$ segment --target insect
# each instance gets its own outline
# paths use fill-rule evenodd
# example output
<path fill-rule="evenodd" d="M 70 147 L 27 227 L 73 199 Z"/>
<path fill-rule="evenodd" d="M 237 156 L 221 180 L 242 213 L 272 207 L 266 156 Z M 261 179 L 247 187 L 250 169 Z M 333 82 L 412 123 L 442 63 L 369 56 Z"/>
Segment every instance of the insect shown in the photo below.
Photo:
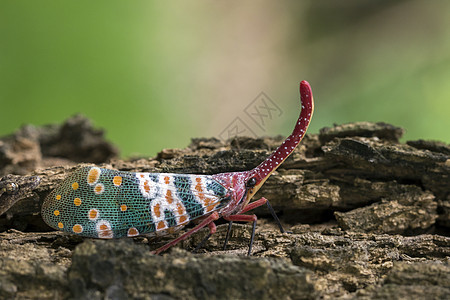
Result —
<path fill-rule="evenodd" d="M 257 167 L 248 171 L 223 173 L 211 175 L 177 174 L 165 173 L 133 173 L 93 167 L 82 167 L 72 173 L 46 197 L 43 203 L 41 212 L 44 220 L 52 228 L 87 237 L 100 238 L 110 238 L 131 237 L 139 235 L 162 235 L 175 232 L 194 220 L 199 224 L 154 252 L 158 254 L 204 227 L 209 226 L 210 232 L 205 241 L 216 231 L 215 221 L 221 217 L 230 222 L 226 239 L 227 243 L 232 222 L 236 221 L 253 222 L 253 229 L 248 252 L 250 256 L 257 219 L 256 215 L 247 215 L 246 212 L 265 204 L 269 207 L 282 232 L 284 231 L 267 199 L 263 198 L 250 203 L 251 199 L 269 177 L 295 149 L 305 134 L 312 116 L 314 107 L 311 87 L 307 81 L 300 82 L 301 112 L 292 134 L 264 161 Z"/>

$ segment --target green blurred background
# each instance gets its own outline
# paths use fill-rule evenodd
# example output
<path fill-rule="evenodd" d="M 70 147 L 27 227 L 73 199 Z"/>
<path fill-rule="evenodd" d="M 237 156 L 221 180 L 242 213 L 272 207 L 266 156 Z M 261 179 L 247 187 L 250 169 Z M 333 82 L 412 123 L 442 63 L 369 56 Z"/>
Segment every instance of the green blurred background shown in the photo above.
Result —
<path fill-rule="evenodd" d="M 139 155 L 153 155 L 163 148 L 186 147 L 191 137 L 218 136 L 262 90 L 283 110 L 282 116 L 272 122 L 270 128 L 255 133 L 270 135 L 289 134 L 298 115 L 298 81 L 305 79 L 311 83 L 316 99 L 315 113 L 310 129 L 313 133 L 322 127 L 351 121 L 383 121 L 407 128 L 405 139 L 436 139 L 450 143 L 450 1 L 374 1 L 370 0 L 314 1 L 145 1 L 2 1 L 0 8 L 0 135 L 11 133 L 25 123 L 44 124 L 61 122 L 78 111 L 93 119 L 95 126 L 107 129 L 107 139 L 120 146 L 122 156 Z"/>

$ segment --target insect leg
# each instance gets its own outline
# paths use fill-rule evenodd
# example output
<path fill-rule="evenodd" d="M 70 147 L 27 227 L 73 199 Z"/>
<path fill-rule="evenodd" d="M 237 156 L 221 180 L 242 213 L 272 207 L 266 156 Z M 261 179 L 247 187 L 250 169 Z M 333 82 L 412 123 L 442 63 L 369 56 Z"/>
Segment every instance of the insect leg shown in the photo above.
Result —
<path fill-rule="evenodd" d="M 220 215 L 216 212 L 214 212 L 206 218 L 200 223 L 196 226 L 190 230 L 183 234 L 177 238 L 171 241 L 165 245 L 152 252 L 154 254 L 158 254 L 166 250 L 172 246 L 185 239 L 210 223 L 218 219 Z"/>
<path fill-rule="evenodd" d="M 257 218 L 256 215 L 241 215 L 244 213 L 266 204 L 271 214 L 275 220 L 279 228 L 281 233 L 290 233 L 285 230 L 282 225 L 272 206 L 271 206 L 269 202 L 266 198 L 262 197 L 262 198 L 251 203 L 244 207 L 241 212 L 237 215 L 232 215 L 224 217 L 224 219 L 230 221 L 229 226 L 227 231 L 227 235 L 224 243 L 223 250 L 225 250 L 230 234 L 233 221 L 253 222 L 252 234 L 250 242 L 248 255 L 250 255 L 254 239 Z"/>
<path fill-rule="evenodd" d="M 249 257 L 251 254 L 251 253 L 254 237 L 256 228 L 257 216 L 255 215 L 243 215 L 240 214 L 236 215 L 232 215 L 224 217 L 225 220 L 232 221 L 252 222 L 253 222 L 252 233 L 249 246 L 248 255 Z"/>
<path fill-rule="evenodd" d="M 291 232 L 287 232 L 283 227 L 277 215 L 272 206 L 271 206 L 269 201 L 267 201 L 266 204 L 268 208 L 268 209 L 275 220 L 279 228 L 281 233 L 293 233 Z"/>
<path fill-rule="evenodd" d="M 224 242 L 223 249 L 225 252 L 227 244 L 230 236 L 232 227 L 233 221 L 229 221 L 229 225 L 227 231 L 226 237 Z"/>
<path fill-rule="evenodd" d="M 196 253 L 208 240 L 216 231 L 216 226 L 214 222 L 210 222 L 208 225 L 209 229 L 210 229 L 210 233 L 201 241 L 193 251 L 193 253 Z"/>
<path fill-rule="evenodd" d="M 260 199 L 251 203 L 244 207 L 243 211 L 240 214 L 244 213 L 255 208 L 265 204 L 265 203 L 269 201 L 264 197 Z M 231 232 L 233 221 L 230 221 L 229 224 L 227 231 L 227 234 L 224 242 L 223 249 L 224 250 L 226 250 L 226 248 Z"/>
<path fill-rule="evenodd" d="M 263 205 L 267 203 L 269 201 L 265 198 L 263 197 L 260 199 L 255 201 L 248 204 L 244 207 L 240 213 L 241 214 L 245 213 L 246 212 L 254 209 Z"/>

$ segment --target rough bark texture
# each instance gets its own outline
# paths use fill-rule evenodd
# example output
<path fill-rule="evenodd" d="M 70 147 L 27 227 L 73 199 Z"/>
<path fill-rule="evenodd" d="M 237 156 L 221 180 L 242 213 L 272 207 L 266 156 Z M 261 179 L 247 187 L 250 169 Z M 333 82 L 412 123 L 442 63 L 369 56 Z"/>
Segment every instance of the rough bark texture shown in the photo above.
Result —
<path fill-rule="evenodd" d="M 234 224 L 226 252 L 221 250 L 228 225 L 218 222 L 218 231 L 197 254 L 190 253 L 208 232 L 206 228 L 159 257 L 149 253 L 172 237 L 150 240 L 145 237 L 117 240 L 91 240 L 51 231 L 40 218 L 40 204 L 47 194 L 80 162 L 101 164 L 105 167 L 134 171 L 211 174 L 221 172 L 247 170 L 256 166 L 282 142 L 282 138 L 237 138 L 224 142 L 214 139 L 194 139 L 187 149 L 164 149 L 153 159 L 118 160 L 116 148 L 104 140 L 102 131 L 93 129 L 89 121 L 78 115 L 64 124 L 41 127 L 27 126 L 0 141 L 0 211 L 5 212 L 0 218 L 0 298 L 75 299 L 275 299 L 359 298 L 368 299 L 411 298 L 450 299 L 450 146 L 443 143 L 422 140 L 399 143 L 403 129 L 384 123 L 363 123 L 347 124 L 324 129 L 317 135 L 308 135 L 294 153 L 266 183 L 254 198 L 265 196 L 278 213 L 283 224 L 291 233 L 280 233 L 266 209 L 260 208 L 255 211 L 259 218 L 253 257 L 245 257 L 252 228 L 246 224 Z"/>

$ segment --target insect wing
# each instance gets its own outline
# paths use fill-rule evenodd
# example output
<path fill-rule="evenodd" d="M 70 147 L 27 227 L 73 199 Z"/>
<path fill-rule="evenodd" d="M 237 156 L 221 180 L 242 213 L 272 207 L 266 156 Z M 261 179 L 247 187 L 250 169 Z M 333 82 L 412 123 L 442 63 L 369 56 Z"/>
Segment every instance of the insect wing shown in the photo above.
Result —
<path fill-rule="evenodd" d="M 210 176 L 206 175 L 194 175 L 155 173 L 141 173 L 123 172 L 95 167 L 84 167 L 77 170 L 67 177 L 55 190 L 51 192 L 42 205 L 42 217 L 47 224 L 56 229 L 89 237 L 108 238 L 129 236 L 157 232 L 165 232 L 175 228 L 180 228 L 192 220 L 214 211 L 226 205 L 228 201 L 228 191 Z"/>
<path fill-rule="evenodd" d="M 164 231 L 170 228 L 175 228 L 185 225 L 190 221 L 210 213 L 225 206 L 229 202 L 228 191 L 210 176 L 206 175 L 194 175 L 161 173 L 136 173 L 136 176 L 139 180 L 139 188 L 143 197 L 150 200 L 149 207 L 152 220 L 155 225 L 155 231 Z"/>
<path fill-rule="evenodd" d="M 94 237 L 111 238 L 115 236 L 113 230 L 116 226 L 119 218 L 120 206 L 116 199 L 122 188 L 124 181 L 123 176 L 117 171 L 102 169 L 95 167 L 82 167 L 72 173 L 48 195 L 43 204 L 41 212 L 44 220 L 49 226 L 66 232 L 79 234 L 83 236 Z"/>

